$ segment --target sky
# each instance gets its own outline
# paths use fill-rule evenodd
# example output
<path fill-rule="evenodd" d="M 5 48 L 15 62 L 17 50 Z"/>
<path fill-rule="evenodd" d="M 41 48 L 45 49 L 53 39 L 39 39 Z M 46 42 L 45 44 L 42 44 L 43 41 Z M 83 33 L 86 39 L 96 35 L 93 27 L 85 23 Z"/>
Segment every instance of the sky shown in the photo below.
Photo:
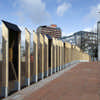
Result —
<path fill-rule="evenodd" d="M 59 27 L 60 27 L 62 31 L 62 35 L 65 36 L 69 35 L 75 32 L 83 30 L 86 31 L 96 31 L 97 21 L 100 20 L 100 14 L 98 13 L 100 10 L 100 0 L 0 0 L 0 29 L 1 27 L 1 20 L 3 20 L 17 24 L 23 31 L 25 26 L 26 27 L 30 30 L 29 31 L 35 30 L 36 32 L 37 27 L 39 27 L 41 25 L 48 25 L 55 24 Z"/>

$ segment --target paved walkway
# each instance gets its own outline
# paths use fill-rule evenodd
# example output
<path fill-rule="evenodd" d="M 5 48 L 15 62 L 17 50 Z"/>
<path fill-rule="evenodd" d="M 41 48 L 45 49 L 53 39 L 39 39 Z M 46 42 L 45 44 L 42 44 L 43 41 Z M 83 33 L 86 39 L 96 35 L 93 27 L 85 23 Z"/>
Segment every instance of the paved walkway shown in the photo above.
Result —
<path fill-rule="evenodd" d="M 50 82 L 41 88 L 39 89 L 27 96 L 27 94 L 24 98 L 24 100 L 100 100 L 100 62 L 99 64 L 95 63 L 81 63 L 79 64 L 75 67 L 61 75 L 61 76 Z"/>

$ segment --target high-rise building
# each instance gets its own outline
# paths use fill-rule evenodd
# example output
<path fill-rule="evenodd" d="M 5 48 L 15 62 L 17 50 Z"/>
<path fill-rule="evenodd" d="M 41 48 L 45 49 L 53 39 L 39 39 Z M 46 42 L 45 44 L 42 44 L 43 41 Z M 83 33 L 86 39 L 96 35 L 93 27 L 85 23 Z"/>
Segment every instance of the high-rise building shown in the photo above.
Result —
<path fill-rule="evenodd" d="M 72 35 L 65 37 L 62 38 L 63 41 L 65 42 L 65 41 L 70 43 L 74 45 L 76 45 L 81 48 L 84 52 L 89 54 L 92 58 L 97 58 L 98 53 L 97 55 L 98 51 L 97 53 L 98 50 L 97 49 L 98 44 L 97 46 L 97 33 L 92 32 L 80 31 L 78 32 L 77 32 Z"/>
<path fill-rule="evenodd" d="M 61 30 L 58 26 L 57 28 L 57 25 L 53 24 L 50 26 L 39 26 L 37 29 L 37 34 L 39 35 L 41 33 L 43 35 L 47 34 L 52 37 L 57 38 L 61 38 L 62 34 Z"/>

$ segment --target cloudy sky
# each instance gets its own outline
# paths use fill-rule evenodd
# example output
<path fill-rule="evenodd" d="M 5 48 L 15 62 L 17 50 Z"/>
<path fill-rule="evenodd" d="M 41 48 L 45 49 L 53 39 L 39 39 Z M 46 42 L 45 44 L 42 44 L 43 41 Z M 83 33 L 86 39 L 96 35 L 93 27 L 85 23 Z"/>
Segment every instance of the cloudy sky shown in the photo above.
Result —
<path fill-rule="evenodd" d="M 100 14 L 96 13 L 99 11 L 100 11 L 100 0 L 0 0 L 0 20 L 2 20 L 2 19 L 16 24 L 20 26 L 20 28 L 22 28 L 26 27 L 31 30 L 36 30 L 36 28 L 40 25 L 46 25 L 55 24 L 62 29 L 63 35 L 67 35 L 77 31 L 84 30 L 89 31 L 94 30 L 92 31 L 96 30 L 96 23 L 100 18 Z M 1 21 L 0 23 L 1 25 Z"/>

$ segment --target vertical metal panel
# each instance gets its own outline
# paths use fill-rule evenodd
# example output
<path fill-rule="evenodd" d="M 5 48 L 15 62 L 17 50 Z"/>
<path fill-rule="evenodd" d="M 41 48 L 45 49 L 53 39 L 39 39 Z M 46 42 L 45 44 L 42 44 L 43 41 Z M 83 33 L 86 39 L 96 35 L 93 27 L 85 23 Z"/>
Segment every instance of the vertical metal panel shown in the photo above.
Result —
<path fill-rule="evenodd" d="M 26 87 L 28 85 L 30 85 L 30 33 L 26 27 L 25 29 L 25 56 L 26 62 L 25 67 L 26 65 L 25 70 L 25 83 Z"/>
<path fill-rule="evenodd" d="M 59 67 L 60 64 L 59 59 L 60 57 L 59 52 L 60 54 L 60 50 L 59 39 L 58 42 L 58 71 L 59 69 L 60 65 Z"/>
<path fill-rule="evenodd" d="M 62 63 L 62 52 L 61 45 L 61 41 L 59 42 L 60 46 L 60 69 L 61 71 Z"/>
<path fill-rule="evenodd" d="M 48 52 L 48 39 L 45 34 L 44 39 L 44 76 L 47 77 L 48 75 L 48 62 L 49 60 L 48 57 L 49 59 L 48 55 L 49 57 Z"/>
<path fill-rule="evenodd" d="M 37 82 L 38 78 L 38 37 L 36 33 L 34 31 L 33 34 L 33 64 L 34 62 L 33 67 L 32 73 L 33 71 L 32 75 L 33 73 L 33 82 Z"/>
<path fill-rule="evenodd" d="M 20 54 L 21 48 L 21 33 L 19 33 L 18 36 L 19 37 L 18 40 L 18 90 L 20 90 L 21 86 L 20 87 L 21 81 L 21 52 Z"/>
<path fill-rule="evenodd" d="M 57 57 L 56 62 L 56 70 L 59 71 L 59 43 L 57 39 L 56 41 L 56 59 Z"/>
<path fill-rule="evenodd" d="M 49 64 L 50 62 L 49 69 L 49 75 L 53 74 L 52 73 L 53 64 L 54 60 L 53 62 L 54 59 L 53 56 L 54 58 L 53 53 L 53 38 L 50 44 L 49 42 L 49 51 L 51 48 L 51 52 L 48 53 L 52 53 L 48 55 L 52 56 L 48 59 L 50 59 L 49 62 L 50 60 Z"/>
<path fill-rule="evenodd" d="M 2 96 L 7 97 L 8 95 L 8 30 L 4 23 L 2 23 L 2 36 L 3 40 L 2 38 L 3 52 L 2 51 L 3 55 L 3 62 L 2 67 L 3 65 L 2 69 L 3 73 L 2 74 Z"/>
<path fill-rule="evenodd" d="M 67 63 L 71 62 L 72 54 L 71 48 L 71 44 L 70 44 L 66 42 L 65 43 L 66 52 L 65 50 L 66 59 L 65 57 L 66 64 Z"/>
<path fill-rule="evenodd" d="M 42 35 L 40 33 L 40 38 L 39 43 L 40 41 L 39 48 L 39 53 L 38 51 L 39 57 L 39 65 L 38 70 L 39 76 L 38 74 L 39 79 L 43 79 L 44 75 L 44 39 Z"/>
<path fill-rule="evenodd" d="M 54 74 L 56 71 L 56 42 L 55 38 L 53 38 L 52 43 L 52 68 Z"/>
<path fill-rule="evenodd" d="M 9 92 L 10 93 L 12 92 L 20 89 L 20 35 L 21 33 L 14 30 L 8 29 L 3 22 L 2 26 L 3 40 L 2 44 L 3 42 L 3 62 L 2 66 L 3 64 L 2 71 L 3 71 L 2 76 L 2 96 L 7 96 Z"/>
<path fill-rule="evenodd" d="M 56 53 L 56 40 L 55 38 L 55 42 L 54 51 L 54 67 L 56 73 L 56 58 L 57 60 Z"/>
<path fill-rule="evenodd" d="M 21 58 L 21 85 L 20 83 L 21 87 L 22 88 L 26 86 L 25 81 L 26 83 L 26 54 L 25 41 L 25 31 L 26 30 L 22 31 L 21 38 L 21 54 L 20 52 Z"/>

